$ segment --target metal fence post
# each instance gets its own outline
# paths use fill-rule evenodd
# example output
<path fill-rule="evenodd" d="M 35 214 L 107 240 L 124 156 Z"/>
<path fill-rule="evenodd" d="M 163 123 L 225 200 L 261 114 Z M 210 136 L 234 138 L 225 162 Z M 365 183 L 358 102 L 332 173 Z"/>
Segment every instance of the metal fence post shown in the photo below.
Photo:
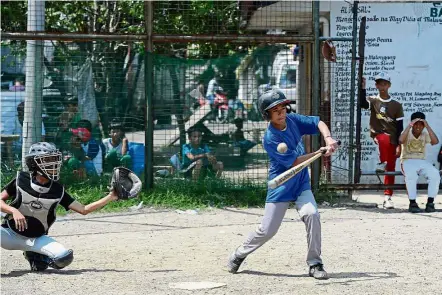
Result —
<path fill-rule="evenodd" d="M 26 63 L 26 93 L 24 113 L 23 130 L 22 161 L 22 167 L 27 167 L 25 164 L 25 157 L 28 153 L 30 146 L 37 141 L 41 140 L 42 111 L 43 95 L 43 52 L 44 40 L 27 40 Z M 40 31 L 44 31 L 45 23 L 45 1 L 28 1 L 27 29 L 29 32 Z"/>
<path fill-rule="evenodd" d="M 319 105 L 321 96 L 320 77 L 320 20 L 320 1 L 314 1 L 312 8 L 313 17 L 314 39 L 313 59 L 312 92 L 312 116 L 319 116 Z M 320 161 L 315 161 L 312 165 L 312 182 L 313 190 L 317 190 L 319 188 L 320 170 Z M 318 150 L 320 145 L 320 138 L 317 136 L 312 136 L 312 147 L 313 151 Z"/>
<path fill-rule="evenodd" d="M 358 1 L 355 1 L 352 8 L 353 16 L 352 46 L 352 50 L 351 52 L 352 56 L 351 65 L 351 76 L 350 99 L 350 110 L 349 133 L 349 144 L 348 181 L 350 185 L 353 181 L 353 177 L 354 163 L 353 164 L 354 156 L 354 127 L 355 95 L 355 90 L 356 60 L 357 56 L 356 49 L 358 37 L 357 33 L 358 31 L 357 27 L 358 9 Z M 352 197 L 352 190 L 348 190 L 349 197 Z"/>
<path fill-rule="evenodd" d="M 364 64 L 365 52 L 365 37 L 366 33 L 365 29 L 366 25 L 366 17 L 364 16 L 361 20 L 358 39 L 359 39 L 358 50 L 358 57 L 359 55 L 358 64 L 359 62 L 358 71 L 358 92 L 356 104 L 356 138 L 355 143 L 356 147 L 355 160 L 355 164 L 354 183 L 359 183 L 361 175 L 361 154 L 362 150 L 361 143 L 361 128 L 362 112 L 360 104 L 360 98 L 362 94 L 362 84 Z"/>
<path fill-rule="evenodd" d="M 153 88 L 154 84 L 153 77 L 153 42 L 152 37 L 153 27 L 153 5 L 152 1 L 145 1 L 144 4 L 145 26 L 147 37 L 145 41 L 145 86 L 146 108 L 146 114 L 145 146 L 145 173 L 144 177 L 145 187 L 146 190 L 153 188 L 153 145 L 154 147 L 153 138 L 154 123 L 153 116 Z"/>

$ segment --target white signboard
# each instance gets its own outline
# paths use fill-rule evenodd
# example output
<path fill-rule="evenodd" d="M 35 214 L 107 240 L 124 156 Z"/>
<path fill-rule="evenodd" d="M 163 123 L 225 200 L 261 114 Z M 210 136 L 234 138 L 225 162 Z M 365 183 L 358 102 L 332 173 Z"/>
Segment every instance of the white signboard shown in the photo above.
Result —
<path fill-rule="evenodd" d="M 358 26 L 363 15 L 367 17 L 364 77 L 367 81 L 367 95 L 377 94 L 374 79 L 375 75 L 382 71 L 388 72 L 392 80 L 390 94 L 392 98 L 402 103 L 405 115 L 404 128 L 408 125 L 412 113 L 418 111 L 425 113 L 428 122 L 442 142 L 442 57 L 440 51 L 442 47 L 442 4 L 432 3 L 363 3 L 359 5 Z M 337 66 L 332 74 L 332 134 L 339 135 L 348 134 L 350 90 L 350 68 L 343 71 L 339 64 L 343 62 L 338 60 Z M 352 17 L 350 5 L 343 1 L 332 1 L 331 6 L 331 36 L 352 37 Z M 375 166 L 379 162 L 377 148 L 369 134 L 369 112 L 363 109 L 362 116 L 362 158 L 361 171 L 375 170 Z M 427 160 L 439 167 L 437 160 L 440 145 L 427 148 Z M 350 57 L 350 54 L 342 54 L 351 50 L 351 42 L 338 42 L 338 58 L 345 56 Z M 333 159 L 335 166 L 348 167 L 348 155 Z M 360 183 L 379 182 L 376 178 L 363 176 Z M 342 174 L 336 172 L 332 177 L 337 181 L 343 181 Z M 397 177 L 396 183 L 403 183 L 403 177 Z M 400 171 L 400 162 L 398 158 L 396 171 Z M 350 67 L 350 59 L 344 63 Z M 348 143 L 348 137 L 340 140 Z"/>

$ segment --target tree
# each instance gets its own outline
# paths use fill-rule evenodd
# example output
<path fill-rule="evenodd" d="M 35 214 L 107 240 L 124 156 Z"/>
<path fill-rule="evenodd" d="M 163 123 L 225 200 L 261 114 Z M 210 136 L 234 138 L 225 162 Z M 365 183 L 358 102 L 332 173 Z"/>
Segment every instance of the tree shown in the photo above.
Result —
<path fill-rule="evenodd" d="M 132 100 L 132 84 L 128 88 L 127 72 L 131 67 L 134 57 L 139 53 L 143 54 L 143 44 L 139 42 L 109 41 L 70 42 L 66 41 L 54 41 L 55 52 L 53 61 L 46 60 L 45 64 L 49 75 L 63 94 L 73 90 L 64 88 L 64 82 L 63 67 L 68 63 L 81 66 L 88 57 L 92 59 L 94 78 L 96 83 L 97 103 L 102 116 L 102 120 L 106 123 L 108 116 L 123 116 Z M 144 7 L 143 1 L 46 1 L 46 31 L 61 33 L 65 32 L 86 34 L 101 33 L 130 34 L 140 34 L 145 32 Z M 209 35 L 237 33 L 239 20 L 238 1 L 154 1 L 154 34 L 174 34 L 187 35 L 200 34 Z M 198 50 L 189 51 L 188 57 L 197 58 L 211 58 L 231 55 L 239 49 L 235 45 L 224 43 L 201 42 L 196 44 L 178 43 L 169 43 L 155 44 L 154 50 L 155 54 L 175 55 L 177 50 L 187 49 L 191 46 Z M 1 7 L 1 26 L 3 31 L 14 32 L 21 32 L 26 31 L 26 19 L 22 17 L 27 13 L 27 1 L 3 1 Z M 232 64 L 228 65 L 222 63 L 216 66 L 225 72 L 224 78 L 228 76 L 238 61 L 235 57 Z"/>

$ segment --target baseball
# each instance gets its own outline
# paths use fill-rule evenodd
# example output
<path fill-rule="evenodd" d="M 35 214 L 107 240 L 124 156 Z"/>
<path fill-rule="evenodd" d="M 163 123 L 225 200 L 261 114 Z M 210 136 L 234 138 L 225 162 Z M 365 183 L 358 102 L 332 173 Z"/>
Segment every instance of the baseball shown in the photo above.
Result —
<path fill-rule="evenodd" d="M 287 144 L 283 143 L 280 143 L 277 147 L 277 151 L 280 153 L 286 153 L 288 149 L 288 148 Z"/>

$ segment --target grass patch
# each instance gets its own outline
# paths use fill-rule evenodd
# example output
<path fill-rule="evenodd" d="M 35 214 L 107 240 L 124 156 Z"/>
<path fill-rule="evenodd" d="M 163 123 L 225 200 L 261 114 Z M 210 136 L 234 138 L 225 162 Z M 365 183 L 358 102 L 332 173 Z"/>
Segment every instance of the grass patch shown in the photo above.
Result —
<path fill-rule="evenodd" d="M 218 179 L 208 178 L 199 182 L 189 181 L 191 180 L 167 178 L 155 180 L 155 188 L 148 192 L 142 192 L 138 198 L 126 201 L 122 201 L 112 202 L 100 210 L 102 212 L 111 212 L 120 211 L 126 208 L 136 205 L 141 201 L 147 206 L 172 208 L 181 209 L 190 209 L 212 207 L 221 208 L 227 206 L 240 207 L 244 208 L 249 207 L 264 206 L 267 191 L 265 185 L 261 183 L 257 184 L 250 181 L 236 182 L 224 179 Z M 65 185 L 67 192 L 82 204 L 88 204 L 97 200 L 106 195 L 108 191 L 107 187 L 110 181 L 110 176 L 106 175 L 99 178 L 91 178 L 84 181 L 75 180 L 71 175 L 65 172 L 60 182 Z M 336 203 L 340 196 L 336 192 L 323 189 L 319 189 L 315 194 L 318 205 L 325 201 L 332 203 Z M 7 175 L 3 174 L 1 180 L 2 186 L 9 182 L 16 174 Z M 59 207 L 57 213 L 61 215 L 67 214 L 63 208 Z"/>

